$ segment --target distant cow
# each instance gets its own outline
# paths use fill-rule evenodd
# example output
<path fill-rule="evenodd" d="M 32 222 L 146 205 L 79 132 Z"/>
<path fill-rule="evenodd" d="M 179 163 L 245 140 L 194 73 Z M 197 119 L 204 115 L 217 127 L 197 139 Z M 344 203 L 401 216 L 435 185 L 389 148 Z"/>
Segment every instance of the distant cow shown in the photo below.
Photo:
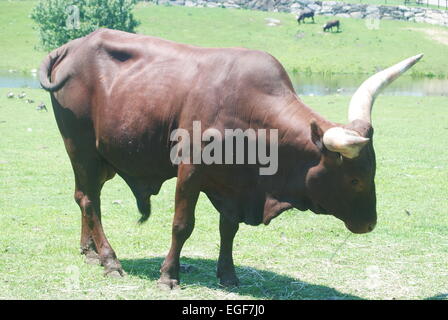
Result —
<path fill-rule="evenodd" d="M 333 31 L 333 27 L 337 27 L 337 31 L 339 32 L 340 22 L 339 20 L 332 20 L 330 21 L 329 21 L 323 26 L 323 30 L 324 32 L 328 30 L 329 30 Z"/>
<path fill-rule="evenodd" d="M 310 10 L 306 10 L 306 11 L 301 12 L 297 19 L 299 25 L 300 24 L 302 20 L 302 22 L 306 22 L 303 20 L 306 18 L 311 18 L 314 24 L 314 11 Z"/>

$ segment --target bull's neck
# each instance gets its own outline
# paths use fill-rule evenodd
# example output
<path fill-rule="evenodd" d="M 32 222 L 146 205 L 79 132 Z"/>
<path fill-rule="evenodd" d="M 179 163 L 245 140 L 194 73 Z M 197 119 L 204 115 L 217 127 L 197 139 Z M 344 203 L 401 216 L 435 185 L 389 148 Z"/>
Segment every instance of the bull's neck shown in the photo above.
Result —
<path fill-rule="evenodd" d="M 267 115 L 272 121 L 271 128 L 278 129 L 278 159 L 279 161 L 278 174 L 271 176 L 262 177 L 263 183 L 266 187 L 266 191 L 272 194 L 276 199 L 284 201 L 300 203 L 295 207 L 306 208 L 306 191 L 305 180 L 309 169 L 319 164 L 321 157 L 321 152 L 311 139 L 311 122 L 314 121 L 324 132 L 337 124 L 327 120 L 307 106 L 298 98 L 295 97 L 285 105 L 278 108 L 274 108 L 272 114 Z"/>
<path fill-rule="evenodd" d="M 335 126 L 338 124 L 327 120 L 302 102 L 297 96 L 292 96 L 285 105 L 280 107 L 278 111 L 274 110 L 272 116 L 275 120 L 273 121 L 274 127 L 278 129 L 279 143 L 279 147 L 292 147 L 300 152 L 313 152 L 318 151 L 311 140 L 311 122 L 314 121 L 322 130 L 324 132 L 330 128 Z"/>

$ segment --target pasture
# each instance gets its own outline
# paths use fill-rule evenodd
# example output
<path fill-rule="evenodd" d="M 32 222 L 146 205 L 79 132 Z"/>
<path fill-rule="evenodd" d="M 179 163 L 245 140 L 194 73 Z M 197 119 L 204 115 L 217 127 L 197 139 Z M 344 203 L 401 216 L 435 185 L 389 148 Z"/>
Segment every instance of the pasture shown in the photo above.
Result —
<path fill-rule="evenodd" d="M 287 70 L 296 72 L 343 73 L 371 73 L 391 65 L 406 57 L 425 52 L 425 58 L 409 71 L 409 74 L 442 77 L 448 76 L 448 61 L 446 54 L 448 39 L 448 28 L 400 21 L 381 21 L 378 29 L 368 29 L 365 20 L 337 18 L 341 21 L 341 33 L 322 32 L 322 25 L 332 17 L 315 16 L 315 24 L 307 22 L 299 27 L 293 15 L 288 13 L 263 12 L 243 10 L 155 6 L 147 3 L 139 3 L 135 9 L 135 15 L 141 22 L 137 32 L 189 44 L 213 47 L 243 47 L 267 51 L 280 60 Z M 0 70 L 13 69 L 26 72 L 39 66 L 46 52 L 34 50 L 39 47 L 38 34 L 33 22 L 28 16 L 37 1 L 0 1 L 0 45 Z M 281 20 L 280 26 L 272 27 L 266 25 L 266 18 L 273 18 Z"/>
<path fill-rule="evenodd" d="M 102 192 L 102 212 L 104 229 L 128 276 L 119 279 L 104 277 L 102 267 L 86 264 L 78 249 L 82 214 L 73 198 L 74 184 L 72 169 L 53 116 L 49 95 L 41 89 L 0 89 L 0 299 L 361 299 L 448 299 L 448 153 L 446 139 L 448 132 L 448 97 L 379 96 L 373 109 L 374 142 L 377 158 L 378 225 L 372 233 L 361 235 L 350 234 L 342 222 L 333 217 L 292 210 L 283 213 L 268 226 L 253 227 L 241 224 L 234 243 L 234 260 L 241 287 L 229 289 L 221 288 L 215 275 L 219 248 L 218 214 L 203 194 L 196 208 L 196 228 L 183 248 L 181 262 L 185 265 L 180 290 L 164 291 L 156 287 L 160 266 L 170 246 L 175 180 L 166 181 L 158 195 L 152 197 L 152 215 L 144 225 L 138 225 L 139 214 L 132 193 L 119 176 L 107 182 Z M 371 73 L 422 51 L 426 55 L 409 73 L 415 75 L 446 77 L 448 68 L 446 28 L 398 21 L 382 21 L 379 30 L 367 29 L 363 20 L 341 19 L 342 33 L 322 33 L 321 26 L 329 17 L 316 16 L 316 24 L 307 23 L 298 27 L 292 14 L 219 9 L 200 9 L 156 6 L 139 3 L 135 13 L 141 23 L 138 32 L 196 45 L 216 47 L 240 46 L 267 51 L 277 57 L 290 72 L 348 73 Z M 0 70 L 13 69 L 26 72 L 38 66 L 46 52 L 34 50 L 38 43 L 37 31 L 28 16 L 36 1 L 0 1 Z M 345 123 L 350 96 L 331 95 L 319 97 L 303 96 L 304 102 L 331 120 Z M 22 91 L 37 103 L 28 104 L 22 99 L 5 97 L 10 90 L 17 94 Z M 265 26 L 267 17 L 281 19 L 281 25 L 274 27 Z M 43 101 L 49 112 L 35 110 L 35 106 Z"/>
<path fill-rule="evenodd" d="M 73 199 L 74 185 L 72 171 L 50 108 L 48 113 L 38 111 L 22 100 L 6 98 L 7 89 L 0 89 L 0 182 L 1 186 L 0 209 L 0 299 L 312 299 L 419 299 L 446 298 L 448 293 L 448 212 L 446 206 L 448 195 L 448 176 L 446 138 L 448 131 L 447 97 L 397 97 L 381 96 L 376 102 L 373 114 L 377 160 L 378 225 L 374 232 L 364 235 L 349 235 L 342 222 L 332 217 L 294 210 L 283 213 L 268 226 L 253 227 L 242 225 L 235 239 L 234 258 L 241 284 L 240 288 L 226 289 L 219 287 L 215 274 L 219 243 L 218 214 L 205 196 L 201 197 L 196 210 L 196 228 L 182 251 L 181 263 L 188 265 L 188 272 L 181 274 L 181 289 L 169 292 L 159 290 L 156 285 L 160 265 L 169 247 L 174 201 L 174 179 L 166 182 L 158 196 L 153 197 L 153 212 L 148 222 L 140 227 L 137 223 L 139 216 L 132 193 L 118 176 L 104 186 L 102 198 L 104 228 L 127 274 L 125 278 L 119 279 L 103 277 L 102 267 L 85 264 L 79 252 L 80 211 Z M 330 119 L 337 121 L 345 121 L 349 97 L 327 96 L 323 97 L 304 97 L 305 102 Z M 27 96 L 50 106 L 49 96 L 41 90 L 27 89 Z"/>

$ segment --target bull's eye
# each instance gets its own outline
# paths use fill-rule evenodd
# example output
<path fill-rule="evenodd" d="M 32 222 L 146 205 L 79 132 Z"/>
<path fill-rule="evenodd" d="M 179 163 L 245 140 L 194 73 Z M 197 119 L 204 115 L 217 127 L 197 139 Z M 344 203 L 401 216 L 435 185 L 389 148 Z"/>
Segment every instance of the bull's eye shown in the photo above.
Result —
<path fill-rule="evenodd" d="M 351 182 L 351 184 L 355 186 L 359 184 L 359 180 L 357 179 L 352 179 Z"/>

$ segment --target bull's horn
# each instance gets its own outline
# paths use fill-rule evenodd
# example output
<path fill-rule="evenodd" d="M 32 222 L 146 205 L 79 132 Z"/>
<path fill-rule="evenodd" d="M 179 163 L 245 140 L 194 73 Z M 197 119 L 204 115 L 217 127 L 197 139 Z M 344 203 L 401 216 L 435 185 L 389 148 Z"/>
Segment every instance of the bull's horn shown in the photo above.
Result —
<path fill-rule="evenodd" d="M 366 80 L 362 84 L 353 95 L 349 105 L 349 110 L 348 114 L 349 122 L 359 119 L 371 123 L 371 112 L 375 98 L 381 91 L 383 89 L 416 63 L 423 57 L 423 54 L 419 54 L 402 61 L 382 71 L 377 73 Z"/>
<path fill-rule="evenodd" d="M 363 147 L 368 143 L 370 139 L 361 136 L 358 132 L 340 127 L 332 127 L 325 132 L 323 136 L 323 142 L 326 148 L 334 152 L 339 152 L 343 156 L 351 159 L 356 158 Z"/>

